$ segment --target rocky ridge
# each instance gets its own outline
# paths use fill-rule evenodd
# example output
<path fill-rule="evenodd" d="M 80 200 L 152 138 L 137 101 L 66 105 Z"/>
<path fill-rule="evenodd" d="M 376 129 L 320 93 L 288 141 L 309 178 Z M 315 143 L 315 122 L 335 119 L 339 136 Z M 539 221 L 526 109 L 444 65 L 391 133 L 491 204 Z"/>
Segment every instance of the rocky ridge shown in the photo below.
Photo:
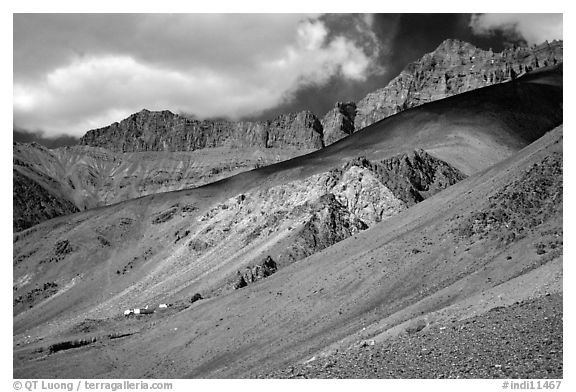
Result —
<path fill-rule="evenodd" d="M 277 266 L 273 259 L 268 255 L 262 262 L 254 266 L 245 268 L 242 272 L 238 270 L 236 279 L 233 285 L 234 289 L 239 289 L 245 287 L 249 284 L 253 283 L 257 281 L 265 278 L 271 275 L 277 271 Z"/>
<path fill-rule="evenodd" d="M 483 50 L 463 41 L 448 39 L 441 43 L 435 50 L 409 65 L 386 86 L 369 94 L 358 102 L 337 102 L 334 108 L 324 115 L 321 121 L 310 111 L 281 115 L 270 121 L 249 121 L 205 120 L 201 121 L 167 111 L 154 112 L 146 110 L 136 113 L 118 123 L 102 128 L 89 131 L 80 140 L 80 144 L 103 148 L 119 152 L 150 151 L 188 151 L 225 146 L 237 148 L 252 147 L 272 148 L 279 147 L 318 149 L 331 144 L 375 122 L 409 108 L 475 89 L 508 81 L 536 69 L 561 63 L 563 59 L 563 41 L 546 42 L 538 46 L 509 48 L 499 53 Z"/>
<path fill-rule="evenodd" d="M 281 115 L 271 121 L 245 121 L 235 122 L 224 120 L 208 120 L 200 121 L 167 111 L 153 112 L 144 109 L 119 122 L 106 127 L 89 131 L 80 139 L 80 144 L 96 147 L 100 147 L 117 152 L 160 151 L 193 151 L 206 148 L 225 147 L 241 148 L 250 147 L 270 148 L 281 147 L 312 149 L 319 149 L 324 146 L 321 123 L 315 115 L 308 111 Z"/>
<path fill-rule="evenodd" d="M 359 158 L 348 163 L 346 167 L 355 166 L 367 168 L 375 174 L 379 181 L 387 187 L 401 200 L 408 206 L 413 205 L 454 184 L 464 179 L 465 175 L 445 162 L 435 158 L 420 148 L 409 154 L 402 154 L 380 161 L 372 162 L 364 158 Z"/>
<path fill-rule="evenodd" d="M 483 87 L 512 80 L 521 75 L 539 68 L 561 63 L 563 59 L 563 41 L 546 42 L 538 46 L 509 48 L 497 54 L 491 50 L 485 51 L 461 40 L 449 39 L 443 42 L 432 52 L 425 55 L 420 59 L 410 64 L 386 86 L 369 94 L 357 103 L 357 113 L 354 120 L 354 130 L 359 130 L 380 120 L 406 109 L 418 106 L 422 104 Z"/>

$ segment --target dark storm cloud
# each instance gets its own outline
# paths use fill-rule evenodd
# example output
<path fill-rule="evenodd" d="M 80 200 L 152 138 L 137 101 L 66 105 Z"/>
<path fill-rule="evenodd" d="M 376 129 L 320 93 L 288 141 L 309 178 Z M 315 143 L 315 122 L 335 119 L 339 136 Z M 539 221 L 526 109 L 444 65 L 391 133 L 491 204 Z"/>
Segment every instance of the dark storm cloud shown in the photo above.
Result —
<path fill-rule="evenodd" d="M 303 87 L 294 96 L 293 100 L 263 113 L 259 118 L 269 118 L 285 112 L 309 109 L 320 117 L 332 108 L 336 101 L 358 101 L 370 92 L 385 86 L 391 79 L 395 77 L 410 63 L 419 59 L 426 53 L 431 52 L 443 41 L 448 38 L 460 39 L 485 50 L 502 51 L 506 46 L 525 44 L 533 41 L 542 42 L 546 39 L 561 39 L 562 15 L 534 16 L 523 14 L 500 17 L 505 14 L 475 16 L 471 14 L 373 14 L 371 18 L 371 27 L 380 48 L 377 64 L 384 66 L 385 71 L 372 73 L 361 83 L 352 82 L 335 75 L 324 85 Z M 532 21 L 532 29 L 528 28 L 527 22 Z M 330 15 L 324 19 L 330 24 Z M 552 31 L 549 35 L 539 34 Z"/>
<path fill-rule="evenodd" d="M 304 88 L 297 92 L 294 100 L 264 113 L 261 117 L 271 117 L 287 111 L 294 111 L 308 109 L 321 116 L 331 108 L 336 101 L 358 101 L 370 92 L 385 86 L 391 79 L 398 75 L 407 64 L 418 59 L 424 54 L 433 51 L 445 38 L 459 38 L 470 41 L 476 38 L 472 33 L 468 25 L 470 21 L 470 14 L 373 14 L 371 18 L 371 29 L 381 48 L 377 63 L 385 66 L 384 71 L 371 74 L 364 83 L 352 83 L 335 75 L 327 84 L 320 86 L 315 86 Z"/>

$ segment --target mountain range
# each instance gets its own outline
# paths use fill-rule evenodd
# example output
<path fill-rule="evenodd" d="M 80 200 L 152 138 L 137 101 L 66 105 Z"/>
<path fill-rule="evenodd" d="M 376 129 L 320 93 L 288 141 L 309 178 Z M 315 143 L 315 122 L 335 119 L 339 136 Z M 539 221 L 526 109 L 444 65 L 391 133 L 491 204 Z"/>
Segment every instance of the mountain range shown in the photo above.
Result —
<path fill-rule="evenodd" d="M 339 102 L 321 120 L 309 112 L 288 114 L 266 122 L 197 121 L 174 113 L 142 111 L 110 126 L 87 132 L 78 146 L 49 150 L 38 145 L 14 144 L 13 326 L 14 330 L 14 376 L 27 378 L 264 377 L 562 377 L 562 160 L 563 86 L 562 41 L 492 53 L 457 40 L 446 40 L 433 52 L 411 64 L 385 87 L 356 102 Z M 501 331 L 498 344 L 486 329 L 513 318 L 515 326 L 534 325 L 530 333 L 519 334 L 513 327 Z M 432 349 L 431 362 L 410 347 L 423 344 Z M 124 316 L 124 309 L 157 309 L 151 314 Z M 452 348 L 468 344 L 481 348 L 460 353 Z M 395 345 L 403 345 L 402 354 L 387 355 Z M 440 344 L 448 333 L 452 345 Z"/>
<path fill-rule="evenodd" d="M 497 53 L 482 50 L 462 41 L 448 39 L 433 52 L 410 64 L 384 88 L 375 91 L 358 102 L 337 103 L 322 119 L 307 111 L 282 115 L 270 121 L 244 121 L 208 120 L 200 121 L 167 111 L 157 112 L 142 110 L 119 122 L 103 128 L 89 131 L 81 138 L 78 146 L 48 150 L 37 144 L 14 143 L 14 189 L 24 189 L 15 193 L 13 228 L 18 231 L 53 217 L 153 193 L 175 190 L 201 185 L 245 170 L 298 156 L 327 146 L 374 122 L 411 107 L 481 87 L 510 80 L 528 71 L 562 62 L 562 42 L 555 41 L 530 48 L 521 47 Z M 163 152 L 184 152 L 180 154 L 157 154 Z M 219 161 L 222 156 L 228 157 L 224 162 Z"/>

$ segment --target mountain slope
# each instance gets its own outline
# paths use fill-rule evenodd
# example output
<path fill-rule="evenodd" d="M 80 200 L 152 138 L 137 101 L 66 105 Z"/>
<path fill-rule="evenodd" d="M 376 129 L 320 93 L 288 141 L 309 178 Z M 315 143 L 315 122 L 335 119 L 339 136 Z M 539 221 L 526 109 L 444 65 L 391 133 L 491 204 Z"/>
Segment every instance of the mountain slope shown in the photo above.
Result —
<path fill-rule="evenodd" d="M 195 304 L 187 309 L 158 319 L 162 322 L 140 320 L 140 329 L 120 319 L 110 320 L 107 329 L 96 328 L 84 335 L 89 338 L 105 332 L 124 333 L 129 328 L 134 334 L 127 338 L 113 341 L 100 338 L 100 344 L 73 351 L 46 355 L 40 367 L 28 360 L 44 354 L 35 353 L 34 347 L 49 344 L 41 342 L 15 353 L 16 376 L 65 377 L 72 375 L 107 377 L 229 377 L 253 376 L 317 358 L 329 358 L 337 350 L 345 350 L 368 339 L 384 342 L 420 323 L 440 326 L 452 320 L 466 318 L 498 306 L 507 306 L 530 297 L 561 291 L 562 219 L 562 129 L 558 128 L 514 156 L 477 175 L 473 176 L 369 229 L 310 257 L 282 269 L 257 284 Z M 525 198 L 521 204 L 511 203 L 516 194 Z M 135 362 L 126 359 L 136 357 L 142 358 Z M 521 235 L 510 236 L 520 229 Z M 63 366 L 62 357 L 69 361 Z"/>
<path fill-rule="evenodd" d="M 53 149 L 48 149 L 36 144 L 14 143 L 13 148 L 13 165 L 15 173 L 14 182 L 14 223 L 14 230 L 19 231 L 50 218 L 155 193 L 191 188 L 254 168 L 278 162 L 311 151 L 306 149 L 272 148 L 261 149 L 257 148 L 232 149 L 222 147 L 197 151 L 171 152 L 167 153 L 155 151 L 128 153 L 115 153 L 102 148 L 83 146 L 76 146 Z"/>
<path fill-rule="evenodd" d="M 15 143 L 13 147 L 13 166 L 18 173 L 14 183 L 15 188 L 26 186 L 26 192 L 15 198 L 14 230 L 19 231 L 53 217 L 150 194 L 195 187 L 247 170 L 294 157 L 324 147 L 321 122 L 310 112 L 291 113 L 279 116 L 271 121 L 250 122 L 212 121 L 199 121 L 165 111 L 157 112 L 143 110 L 119 122 L 104 128 L 89 131 L 82 137 L 78 146 L 49 150 L 37 144 Z"/>
<path fill-rule="evenodd" d="M 340 352 L 310 362 L 295 364 L 280 371 L 259 376 L 269 378 L 417 378 L 509 378 L 545 378 L 558 379 L 563 377 L 563 294 L 546 292 L 541 296 L 513 303 L 507 306 L 498 306 L 470 318 L 427 326 L 423 323 L 407 328 L 407 332 L 397 338 L 377 344 L 372 339 Z"/>
<path fill-rule="evenodd" d="M 412 184 L 423 199 L 429 190 L 450 185 L 439 175 L 445 171 L 411 172 L 421 162 L 441 160 L 449 172 L 477 173 L 505 158 L 510 157 L 562 121 L 562 70 L 553 69 L 499 85 L 480 89 L 399 113 L 314 153 L 231 177 L 199 188 L 149 196 L 51 220 L 14 235 L 14 327 L 16 344 L 23 356 L 15 359 L 23 374 L 40 374 L 33 364 L 25 364 L 30 349 L 70 338 L 70 330 L 93 318 L 115 330 L 129 327 L 157 350 L 154 323 L 125 323 L 120 315 L 122 309 L 168 301 L 183 306 L 195 292 L 210 295 L 175 317 L 177 329 L 198 340 L 190 357 L 181 338 L 163 346 L 159 352 L 181 359 L 193 373 L 182 373 L 184 369 L 143 369 L 120 367 L 129 374 L 208 375 L 222 363 L 250 354 L 259 362 L 268 351 L 265 343 L 279 339 L 275 331 L 284 330 L 287 335 L 277 349 L 282 351 L 287 343 L 295 348 L 284 360 L 293 360 L 313 349 L 317 350 L 357 331 L 358 323 L 383 300 L 379 317 L 404 308 L 422 295 L 422 284 L 435 292 L 465 278 L 467 274 L 498 260 L 495 245 L 503 240 L 475 241 L 463 262 L 450 256 L 447 277 L 441 263 L 461 240 L 451 234 L 437 238 L 447 227 L 419 226 L 440 216 L 454 214 L 456 205 L 469 212 L 475 200 L 487 200 L 492 190 L 485 187 L 502 175 L 500 184 L 508 183 L 521 174 L 514 170 L 507 177 L 496 169 L 480 177 L 476 175 L 407 209 L 402 207 L 404 185 Z M 303 243 L 333 245 L 305 259 L 287 257 L 275 274 L 239 290 L 226 290 L 228 278 L 274 251 L 282 250 L 303 232 Z M 409 166 L 397 155 L 420 149 L 428 152 L 433 160 L 418 152 Z M 391 272 L 391 286 L 367 292 Z M 373 197 L 357 204 L 356 195 L 367 194 L 360 189 L 377 189 Z M 532 237 L 508 245 L 527 252 Z M 251 362 L 246 360 L 242 366 L 224 374 L 246 374 Z M 348 221 L 348 229 L 320 235 L 324 227 L 344 227 Z M 225 332 L 215 326 L 215 316 L 227 319 Z M 101 375 L 113 371 L 96 365 L 87 370 Z M 192 312 L 197 323 L 179 325 Z M 521 262 L 505 273 L 517 273 L 526 266 Z M 61 374 L 55 361 L 44 370 Z M 353 245 L 361 235 L 371 246 Z M 403 174 L 404 181 L 397 174 L 385 176 L 384 168 Z M 383 223 L 377 224 L 382 211 L 390 211 Z M 390 248 L 380 253 L 384 242 L 394 239 Z M 246 333 L 249 338 L 239 343 L 237 333 Z M 437 243 L 428 254 L 419 248 Z M 365 228 L 358 221 L 369 221 L 370 229 L 357 233 Z M 215 350 L 206 344 L 210 340 L 219 342 Z M 374 256 L 359 256 L 371 248 Z M 288 216 L 277 214 L 285 205 Z M 409 259 L 405 266 L 392 261 Z M 269 321 L 275 328 L 263 330 Z M 470 200 L 466 191 L 476 192 Z M 309 334 L 316 334 L 319 340 L 310 339 Z M 384 271 L 372 270 L 382 264 Z M 331 244 L 351 235 L 346 241 Z M 239 314 L 225 311 L 236 308 Z"/>
<path fill-rule="evenodd" d="M 70 214 L 80 210 L 67 198 L 65 190 L 63 190 L 61 184 L 51 178 L 33 170 L 23 170 L 15 167 L 13 170 L 13 228 L 14 232 L 18 232 L 41 222 L 58 216 Z"/>

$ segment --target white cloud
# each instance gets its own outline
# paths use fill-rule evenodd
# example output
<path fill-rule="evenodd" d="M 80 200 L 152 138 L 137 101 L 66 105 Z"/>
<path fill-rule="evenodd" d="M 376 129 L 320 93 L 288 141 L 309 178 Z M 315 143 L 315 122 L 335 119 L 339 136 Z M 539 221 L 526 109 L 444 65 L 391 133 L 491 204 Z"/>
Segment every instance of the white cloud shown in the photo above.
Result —
<path fill-rule="evenodd" d="M 324 24 L 320 21 L 316 20 L 313 21 L 309 20 L 301 22 L 297 31 L 298 41 L 298 45 L 305 50 L 312 51 L 320 49 L 325 40 L 328 33 Z"/>
<path fill-rule="evenodd" d="M 66 134 L 80 136 L 92 128 L 105 126 L 143 108 L 154 110 L 166 109 L 194 114 L 201 118 L 225 116 L 232 118 L 258 114 L 282 103 L 305 84 L 325 84 L 333 75 L 362 82 L 374 70 L 378 47 L 374 41 L 374 53 L 368 54 L 353 41 L 340 35 L 330 35 L 324 22 L 316 18 L 286 16 L 251 15 L 246 17 L 219 15 L 191 17 L 161 15 L 156 19 L 150 15 L 120 26 L 123 31 L 109 31 L 99 40 L 88 34 L 78 24 L 65 28 L 71 42 L 67 48 L 57 47 L 58 55 L 37 66 L 17 73 L 19 62 L 30 61 L 34 55 L 27 52 L 15 55 L 14 100 L 14 125 L 28 129 L 42 129 L 49 135 Z M 60 37 L 67 36 L 56 24 L 44 34 Z M 24 40 L 22 47 L 33 51 L 35 43 Z M 19 42 L 15 27 L 15 53 Z M 93 29 L 102 22 L 90 20 Z M 117 26 L 119 21 L 111 20 L 109 26 Z M 73 34 L 71 30 L 77 29 L 83 33 Z M 375 38 L 366 33 L 369 40 Z"/>
<path fill-rule="evenodd" d="M 540 44 L 546 40 L 551 41 L 555 39 L 563 39 L 563 14 L 478 14 L 471 17 L 470 26 L 475 34 L 491 34 L 497 30 L 499 30 L 507 34 L 519 36 L 523 38 L 530 44 Z"/>
<path fill-rule="evenodd" d="M 242 112 L 249 111 L 256 101 L 269 101 L 272 97 L 269 91 L 258 89 L 251 91 L 247 88 L 244 92 L 240 81 L 229 75 L 218 74 L 208 69 L 196 68 L 187 73 L 141 63 L 128 56 L 105 56 L 99 57 L 78 59 L 47 74 L 41 83 L 27 84 L 14 83 L 14 102 L 15 122 L 22 127 L 32 129 L 42 128 L 50 133 L 61 133 L 81 135 L 90 128 L 105 126 L 143 108 L 154 110 L 170 109 L 176 111 L 187 111 L 205 116 L 214 116 L 230 112 L 234 117 Z"/>

